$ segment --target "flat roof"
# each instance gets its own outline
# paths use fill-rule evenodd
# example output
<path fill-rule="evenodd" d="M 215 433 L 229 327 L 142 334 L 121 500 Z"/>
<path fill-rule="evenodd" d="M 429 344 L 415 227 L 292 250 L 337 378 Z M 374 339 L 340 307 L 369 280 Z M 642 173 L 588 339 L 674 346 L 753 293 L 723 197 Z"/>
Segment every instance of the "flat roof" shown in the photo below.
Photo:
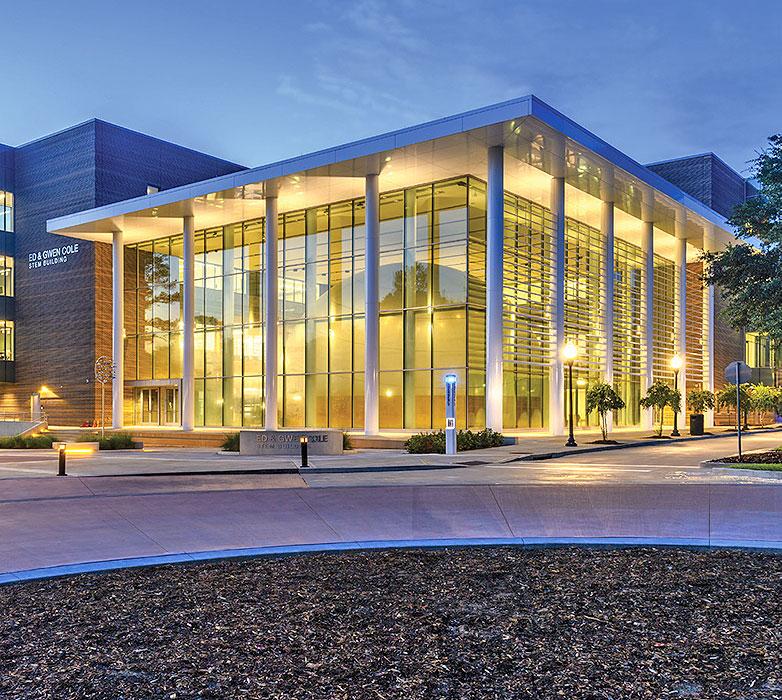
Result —
<path fill-rule="evenodd" d="M 630 189 L 650 188 L 661 207 L 681 207 L 730 234 L 725 218 L 536 97 L 527 96 L 288 159 L 48 220 L 47 232 L 107 242 L 114 231 L 136 232 L 136 237 L 164 235 L 181 227 L 181 222 L 167 224 L 163 221 L 194 214 L 197 229 L 263 215 L 263 199 L 272 187 L 280 189 L 280 211 L 289 211 L 294 204 L 307 201 L 306 207 L 363 194 L 360 177 L 382 168 L 381 183 L 402 181 L 399 168 L 408 173 L 408 180 L 418 174 L 430 176 L 446 175 L 446 169 L 437 165 L 450 159 L 454 176 L 459 168 L 486 159 L 477 146 L 504 144 L 507 152 L 535 165 L 542 171 L 549 172 L 555 155 L 564 157 L 566 144 L 593 162 L 601 172 L 607 167 L 620 176 Z M 335 198 L 316 201 L 318 196 Z"/>

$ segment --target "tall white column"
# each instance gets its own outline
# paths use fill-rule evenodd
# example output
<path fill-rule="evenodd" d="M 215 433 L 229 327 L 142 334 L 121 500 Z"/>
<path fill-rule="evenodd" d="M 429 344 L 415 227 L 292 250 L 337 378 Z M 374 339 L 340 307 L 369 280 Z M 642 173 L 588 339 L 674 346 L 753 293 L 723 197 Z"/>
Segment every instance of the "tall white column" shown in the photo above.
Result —
<path fill-rule="evenodd" d="M 123 231 L 114 231 L 112 238 L 112 359 L 114 366 L 114 378 L 112 384 L 112 427 L 118 429 L 123 427 L 124 379 L 124 258 Z"/>
<path fill-rule="evenodd" d="M 564 367 L 561 355 L 565 338 L 565 176 L 556 176 L 551 179 L 550 200 L 550 207 L 555 224 L 554 246 L 551 281 L 552 309 L 552 336 L 551 360 L 549 376 L 549 417 L 550 431 L 552 435 L 564 435 L 565 431 Z"/>
<path fill-rule="evenodd" d="M 714 392 L 715 386 L 714 334 L 715 328 L 715 291 L 713 285 L 706 285 L 703 291 L 704 342 L 706 346 L 704 356 L 704 389 Z M 713 226 L 707 224 L 704 236 L 704 251 L 713 253 L 716 249 L 716 238 Z M 714 425 L 714 409 L 706 411 L 704 418 L 704 427 L 711 429 Z"/>
<path fill-rule="evenodd" d="M 375 173 L 366 175 L 365 185 L 365 351 L 364 404 L 365 435 L 376 435 L 379 431 L 379 254 L 379 175 Z"/>
<path fill-rule="evenodd" d="M 501 433 L 503 426 L 503 258 L 504 236 L 504 151 L 503 146 L 493 146 L 488 149 L 487 193 L 487 241 L 486 290 L 486 426 Z"/>
<path fill-rule="evenodd" d="M 601 230 L 603 237 L 604 278 L 601 288 L 601 306 L 603 317 L 603 331 L 605 339 L 605 354 L 603 368 L 603 381 L 613 386 L 614 380 L 614 290 L 615 283 L 614 262 L 614 201 L 602 201 L 601 206 Z M 607 424 L 610 431 L 612 427 L 613 415 L 610 411 L 607 416 Z"/>
<path fill-rule="evenodd" d="M 678 382 L 678 388 L 682 396 L 681 409 L 678 418 L 679 427 L 684 428 L 684 417 L 686 410 L 686 394 L 687 390 L 686 383 L 688 358 L 686 352 L 687 304 L 687 265 L 686 258 L 687 244 L 685 226 L 686 220 L 679 221 L 678 216 L 675 225 L 676 240 L 675 259 L 677 274 L 677 294 L 676 301 L 677 317 L 676 340 L 676 352 L 684 359 L 684 364 L 679 373 Z"/>
<path fill-rule="evenodd" d="M 643 283 L 644 287 L 642 316 L 643 322 L 643 341 L 641 385 L 641 396 L 645 396 L 647 391 L 654 381 L 653 371 L 654 349 L 654 227 L 650 211 L 643 217 L 641 243 L 644 265 Z M 643 409 L 641 417 L 641 424 L 644 429 L 652 429 L 654 422 L 653 409 Z"/>
<path fill-rule="evenodd" d="M 265 270 L 264 285 L 264 323 L 264 375 L 265 417 L 264 426 L 266 430 L 278 430 L 278 424 L 278 302 L 278 200 L 276 194 L 266 196 L 265 203 L 266 209 L 264 247 Z"/>
<path fill-rule="evenodd" d="M 182 420 L 182 430 L 191 432 L 194 428 L 195 410 L 195 390 L 194 369 L 195 355 L 194 351 L 195 315 L 195 249 L 194 216 L 184 216 L 183 221 L 183 272 L 184 278 L 183 295 L 183 369 L 181 406 Z"/>

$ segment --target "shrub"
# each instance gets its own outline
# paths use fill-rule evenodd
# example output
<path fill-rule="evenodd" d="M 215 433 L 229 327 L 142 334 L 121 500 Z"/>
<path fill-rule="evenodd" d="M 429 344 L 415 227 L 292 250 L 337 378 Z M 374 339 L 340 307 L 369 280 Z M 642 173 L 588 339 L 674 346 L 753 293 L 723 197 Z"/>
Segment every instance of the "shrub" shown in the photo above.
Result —
<path fill-rule="evenodd" d="M 54 441 L 54 437 L 47 435 L 34 435 L 30 436 L 13 436 L 0 438 L 0 449 L 50 449 Z"/>
<path fill-rule="evenodd" d="M 504 439 L 502 434 L 488 428 L 477 432 L 469 430 L 459 430 L 457 434 L 457 448 L 458 452 L 502 446 Z M 445 433 L 442 429 L 431 433 L 421 433 L 413 436 L 405 442 L 405 447 L 409 453 L 415 454 L 434 453 L 445 454 Z"/>
<path fill-rule="evenodd" d="M 227 435 L 222 445 L 222 450 L 225 451 L 235 452 L 239 452 L 240 446 L 239 433 L 233 433 L 228 435 Z"/>
<path fill-rule="evenodd" d="M 76 442 L 97 442 L 100 450 L 134 449 L 135 445 L 132 435 L 126 432 L 108 433 L 101 437 L 100 433 L 82 433 L 76 440 Z"/>
<path fill-rule="evenodd" d="M 343 450 L 352 450 L 353 448 L 352 442 L 350 437 L 347 433 L 343 433 L 343 440 L 342 438 L 343 446 Z"/>

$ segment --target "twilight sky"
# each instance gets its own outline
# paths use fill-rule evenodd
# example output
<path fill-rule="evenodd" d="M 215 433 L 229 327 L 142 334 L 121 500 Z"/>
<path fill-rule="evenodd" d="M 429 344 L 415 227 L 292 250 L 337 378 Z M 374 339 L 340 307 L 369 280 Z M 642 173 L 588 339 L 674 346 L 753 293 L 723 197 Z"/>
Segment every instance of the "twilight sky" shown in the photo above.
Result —
<path fill-rule="evenodd" d="M 778 0 L 502 0 L 237 0 L 134 0 L 130 2 L 98 0 L 28 0 L 0 4 L 0 61 L 4 85 L 0 101 L 0 142 L 16 145 L 95 116 L 250 166 L 254 166 L 530 93 L 535 94 L 641 162 L 712 150 L 741 172 L 769 134 L 782 131 L 782 2 Z"/>

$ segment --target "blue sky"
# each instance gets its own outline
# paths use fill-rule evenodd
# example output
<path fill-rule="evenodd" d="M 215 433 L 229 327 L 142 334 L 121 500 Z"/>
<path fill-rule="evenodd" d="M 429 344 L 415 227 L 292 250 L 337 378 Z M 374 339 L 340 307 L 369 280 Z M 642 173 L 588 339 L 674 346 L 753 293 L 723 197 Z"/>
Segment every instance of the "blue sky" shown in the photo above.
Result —
<path fill-rule="evenodd" d="M 252 166 L 533 92 L 641 162 L 712 150 L 740 171 L 769 134 L 782 130 L 782 3 L 775 0 L 656 0 L 642 3 L 619 0 L 393 0 L 326 0 L 147 1 L 126 2 L 6 0 L 0 12 L 0 60 L 4 86 L 0 102 L 0 142 L 15 145 L 95 116 Z"/>

